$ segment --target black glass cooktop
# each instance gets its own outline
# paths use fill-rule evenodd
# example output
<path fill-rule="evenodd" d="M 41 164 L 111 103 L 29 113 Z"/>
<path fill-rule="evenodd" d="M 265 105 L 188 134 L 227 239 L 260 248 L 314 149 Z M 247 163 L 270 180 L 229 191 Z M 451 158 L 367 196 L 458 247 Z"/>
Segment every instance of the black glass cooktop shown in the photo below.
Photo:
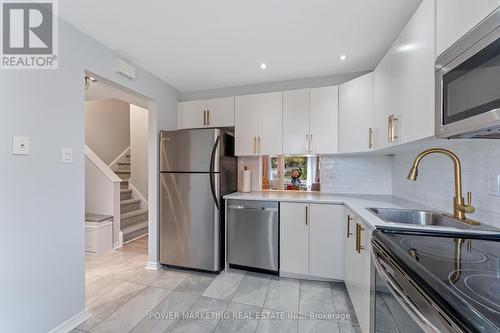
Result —
<path fill-rule="evenodd" d="M 417 281 L 421 281 L 427 291 L 441 303 L 466 329 L 471 327 L 471 331 L 490 332 L 500 332 L 500 235 L 486 235 L 480 236 L 463 234 L 433 233 L 414 231 L 391 230 L 375 231 L 374 236 L 384 242 L 384 247 L 408 269 L 410 275 Z"/>

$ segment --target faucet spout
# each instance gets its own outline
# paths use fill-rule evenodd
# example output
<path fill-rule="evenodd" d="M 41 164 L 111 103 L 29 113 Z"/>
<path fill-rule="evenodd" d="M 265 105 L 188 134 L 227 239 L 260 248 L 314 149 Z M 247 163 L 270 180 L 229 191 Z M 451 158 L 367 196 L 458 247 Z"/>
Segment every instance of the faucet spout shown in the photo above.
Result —
<path fill-rule="evenodd" d="M 462 195 L 462 186 L 461 163 L 457 155 L 451 151 L 443 148 L 432 148 L 424 151 L 417 155 L 409 172 L 407 179 L 412 181 L 416 181 L 418 174 L 418 167 L 420 162 L 425 156 L 436 153 L 447 156 L 453 161 L 454 179 L 454 185 L 455 195 L 453 203 L 454 209 L 453 217 L 462 220 L 467 220 L 465 213 L 473 213 L 475 210 L 471 203 L 471 193 L 468 194 L 468 203 L 464 204 L 464 199 Z"/>

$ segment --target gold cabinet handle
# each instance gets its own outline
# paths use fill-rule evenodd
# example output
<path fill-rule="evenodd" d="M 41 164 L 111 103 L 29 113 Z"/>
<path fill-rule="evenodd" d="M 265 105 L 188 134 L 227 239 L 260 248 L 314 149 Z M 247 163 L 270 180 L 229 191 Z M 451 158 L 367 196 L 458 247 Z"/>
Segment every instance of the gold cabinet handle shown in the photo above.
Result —
<path fill-rule="evenodd" d="M 310 134 L 309 145 L 309 152 L 312 152 L 313 148 L 312 149 L 313 141 L 313 136 L 314 135 Z"/>
<path fill-rule="evenodd" d="M 204 110 L 203 113 L 203 125 L 206 126 L 206 110 Z"/>
<path fill-rule="evenodd" d="M 305 224 L 307 227 L 308 223 L 308 207 L 306 204 L 305 209 Z"/>
<path fill-rule="evenodd" d="M 207 126 L 211 125 L 210 124 L 210 110 L 207 110 Z"/>
<path fill-rule="evenodd" d="M 391 114 L 388 118 L 388 142 L 393 143 L 391 142 L 395 142 L 395 141 L 398 137 L 396 134 L 396 122 L 398 121 L 398 117 L 397 119 L 394 114 Z"/>
<path fill-rule="evenodd" d="M 262 137 L 258 136 L 257 141 L 258 152 L 260 155 L 261 151 L 261 138 Z"/>
<path fill-rule="evenodd" d="M 365 248 L 361 246 L 361 232 L 365 230 L 364 229 L 361 225 L 357 223 L 356 226 L 356 239 L 355 248 L 356 252 L 360 253 L 362 249 L 364 249 Z"/>
<path fill-rule="evenodd" d="M 347 232 L 347 238 L 348 238 L 353 234 L 350 231 L 350 223 L 353 219 L 348 213 L 347 218 L 347 228 L 346 226 Z"/>
<path fill-rule="evenodd" d="M 371 149 L 373 148 L 373 129 L 371 126 L 369 129 L 369 133 L 368 148 Z"/>
<path fill-rule="evenodd" d="M 306 134 L 306 152 L 309 152 L 310 148 L 308 147 L 310 147 L 309 140 L 309 134 Z"/>
<path fill-rule="evenodd" d="M 254 154 L 257 154 L 257 139 L 258 138 L 254 137 L 253 146 L 253 150 Z"/>

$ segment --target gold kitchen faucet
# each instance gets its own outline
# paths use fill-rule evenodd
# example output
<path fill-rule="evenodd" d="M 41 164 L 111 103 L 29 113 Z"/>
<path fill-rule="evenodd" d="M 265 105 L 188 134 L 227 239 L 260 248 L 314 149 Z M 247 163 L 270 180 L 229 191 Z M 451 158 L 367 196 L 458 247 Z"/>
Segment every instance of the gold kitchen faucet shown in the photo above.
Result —
<path fill-rule="evenodd" d="M 474 213 L 475 209 L 471 204 L 472 198 L 471 192 L 467 192 L 467 204 L 464 203 L 464 199 L 462 195 L 462 187 L 461 164 L 457 155 L 447 149 L 439 148 L 431 148 L 420 153 L 415 159 L 407 177 L 407 180 L 416 181 L 418 174 L 418 167 L 422 158 L 428 155 L 435 153 L 446 155 L 453 161 L 454 171 L 454 180 L 455 196 L 453 202 L 453 217 L 463 222 L 470 224 L 478 224 L 480 223 L 466 218 L 466 214 Z"/>

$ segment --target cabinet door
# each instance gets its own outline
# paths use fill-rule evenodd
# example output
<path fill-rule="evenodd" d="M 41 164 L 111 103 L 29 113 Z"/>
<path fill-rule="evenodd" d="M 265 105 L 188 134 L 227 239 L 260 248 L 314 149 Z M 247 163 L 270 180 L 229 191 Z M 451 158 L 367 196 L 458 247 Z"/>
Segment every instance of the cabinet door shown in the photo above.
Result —
<path fill-rule="evenodd" d="M 282 144 L 282 92 L 275 92 L 273 93 L 261 94 L 253 96 L 255 105 L 254 113 L 258 115 L 258 126 L 259 130 L 258 139 L 258 155 L 279 155 L 283 153 Z"/>
<path fill-rule="evenodd" d="M 252 95 L 247 95 L 245 96 L 237 96 L 235 99 L 235 154 L 238 156 L 257 155 L 257 144 L 259 117 L 259 104 L 257 99 Z"/>
<path fill-rule="evenodd" d="M 280 203 L 280 272 L 308 275 L 309 271 L 309 216 L 308 205 L 304 203 Z"/>
<path fill-rule="evenodd" d="M 441 54 L 482 20 L 497 8 L 500 4 L 500 0 L 437 0 L 436 24 L 436 35 L 437 55 Z"/>
<path fill-rule="evenodd" d="M 338 86 L 332 86 L 330 87 L 314 88 L 310 90 L 310 152 L 317 154 L 321 154 L 338 153 Z"/>
<path fill-rule="evenodd" d="M 344 280 L 344 241 L 346 226 L 344 222 L 345 210 L 343 205 L 310 204 L 309 245 L 309 273 L 311 276 L 338 280 Z"/>
<path fill-rule="evenodd" d="M 300 89 L 302 90 L 283 91 L 283 154 L 307 154 L 309 150 L 309 89 Z"/>
<path fill-rule="evenodd" d="M 355 288 L 356 270 L 358 257 L 355 252 L 355 230 L 356 217 L 351 211 L 347 210 L 347 213 L 344 219 L 346 226 L 346 230 L 344 234 L 344 253 L 345 257 L 344 262 L 344 280 L 349 294 L 353 293 Z"/>
<path fill-rule="evenodd" d="M 358 257 L 357 261 L 358 263 L 356 280 L 357 290 L 355 311 L 361 328 L 363 332 L 369 332 L 372 313 L 371 312 L 371 294 L 372 290 L 371 286 L 372 280 L 372 264 L 370 254 L 370 242 L 371 230 L 366 226 L 362 220 L 357 221 L 362 228 L 360 229 L 361 247 L 360 253 L 356 253 Z"/>
<path fill-rule="evenodd" d="M 182 128 L 186 129 L 189 128 L 200 128 L 205 127 L 204 117 L 204 113 L 207 109 L 206 101 L 194 101 L 182 102 Z"/>
<path fill-rule="evenodd" d="M 375 70 L 375 135 L 377 148 L 383 148 L 396 143 L 405 143 L 433 136 L 435 112 L 434 99 L 434 81 L 435 69 L 434 42 L 435 38 L 434 27 L 434 1 L 423 1 L 408 23 Z M 395 124 L 397 139 L 393 142 L 388 143 L 388 118 L 392 113 L 398 119 Z"/>
<path fill-rule="evenodd" d="M 374 94 L 374 74 L 372 72 L 343 84 L 339 86 L 339 152 L 345 153 L 369 151 L 373 147 L 371 130 L 373 130 Z"/>
<path fill-rule="evenodd" d="M 227 97 L 221 98 L 211 99 L 207 100 L 208 120 L 208 127 L 229 127 L 234 126 L 234 117 L 235 101 L 234 97 Z"/>

